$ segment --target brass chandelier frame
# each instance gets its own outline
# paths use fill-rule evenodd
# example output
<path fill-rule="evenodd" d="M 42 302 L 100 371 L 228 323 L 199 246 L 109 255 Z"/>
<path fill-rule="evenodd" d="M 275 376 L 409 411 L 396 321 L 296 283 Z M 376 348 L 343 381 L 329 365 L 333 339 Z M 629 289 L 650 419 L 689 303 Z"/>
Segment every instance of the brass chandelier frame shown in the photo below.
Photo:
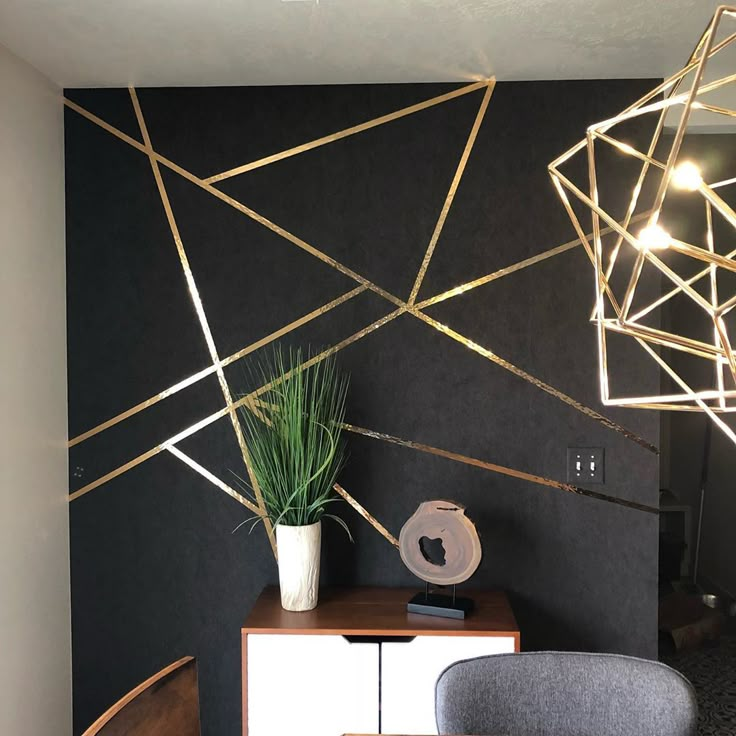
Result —
<path fill-rule="evenodd" d="M 724 254 L 717 253 L 713 216 L 718 215 L 736 231 L 736 213 L 717 191 L 736 184 L 736 178 L 706 184 L 693 164 L 680 160 L 683 143 L 694 109 L 736 119 L 736 110 L 712 104 L 701 98 L 736 81 L 735 73 L 705 83 L 707 63 L 736 41 L 736 32 L 716 40 L 723 20 L 736 18 L 736 7 L 719 6 L 684 67 L 614 117 L 590 125 L 585 138 L 550 163 L 548 168 L 555 188 L 596 273 L 595 302 L 591 319 L 597 324 L 600 392 L 603 405 L 650 409 L 705 412 L 735 444 L 736 434 L 719 415 L 736 411 L 736 357 L 725 318 L 736 306 L 736 295 L 724 299 L 719 292 L 718 274 L 721 269 L 736 273 L 736 248 Z M 611 332 L 633 337 L 677 387 L 676 392 L 657 395 L 612 397 L 609 378 L 608 336 Z M 686 189 L 702 200 L 706 221 L 705 248 L 668 235 L 659 221 L 670 186 L 677 183 L 683 164 L 696 170 Z M 642 164 L 623 220 L 619 222 L 601 205 L 595 147 L 608 147 Z M 679 294 L 689 297 L 712 321 L 712 342 L 706 342 L 642 323 L 646 317 Z M 700 390 L 692 388 L 663 357 L 662 347 L 713 362 L 714 388 Z M 618 125 L 645 115 L 658 116 L 648 151 L 643 152 L 610 133 Z M 646 264 L 655 268 L 672 285 L 645 307 L 631 308 Z M 662 161 L 656 157 L 668 113 L 682 109 L 666 160 Z M 682 255 L 693 261 L 701 270 L 683 277 L 659 255 L 671 251 Z M 586 156 L 587 181 L 584 190 L 560 170 L 566 163 Z M 660 176 L 651 208 L 641 211 L 642 190 L 647 176 L 658 171 Z M 592 238 L 587 235 L 571 202 L 571 196 L 591 212 Z M 616 265 L 628 277 L 623 297 L 616 294 L 611 281 Z M 604 258 L 602 225 L 615 233 L 615 242 Z M 633 248 L 634 260 L 630 272 L 621 265 L 623 248 Z M 647 227 L 636 235 L 631 231 L 638 212 L 647 218 Z M 709 277 L 709 297 L 703 296 L 693 285 Z M 686 80 L 691 81 L 689 89 L 681 90 Z"/>

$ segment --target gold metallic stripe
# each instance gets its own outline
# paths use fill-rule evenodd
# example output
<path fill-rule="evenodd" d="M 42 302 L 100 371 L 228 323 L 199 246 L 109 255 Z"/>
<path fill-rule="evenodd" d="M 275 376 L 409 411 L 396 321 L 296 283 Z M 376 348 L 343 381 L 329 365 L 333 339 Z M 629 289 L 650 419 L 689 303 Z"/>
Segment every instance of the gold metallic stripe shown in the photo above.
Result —
<path fill-rule="evenodd" d="M 578 238 L 512 265 L 501 269 L 474 280 L 455 287 L 423 301 L 416 305 L 418 309 L 423 309 L 451 298 L 453 298 L 473 289 L 540 262 L 565 252 L 580 245 L 582 241 Z"/>
<path fill-rule="evenodd" d="M 73 501 L 100 486 L 115 478 L 154 456 L 161 452 L 162 446 L 157 446 L 110 472 L 104 475 L 92 482 L 69 494 L 69 502 Z"/>
<path fill-rule="evenodd" d="M 69 495 L 69 502 L 73 501 L 120 475 L 167 449 L 169 445 L 174 445 L 208 426 L 218 420 L 228 415 L 231 411 L 227 406 L 217 412 L 203 419 L 186 429 L 178 433 L 164 442 L 141 454 L 114 470 L 82 487 Z"/>
<path fill-rule="evenodd" d="M 156 183 L 176 247 L 191 297 L 216 373 L 227 408 L 231 408 L 233 403 L 231 392 L 224 373 L 202 302 L 180 234 L 160 171 L 159 165 L 155 158 L 149 134 L 135 89 L 130 87 L 129 91 Z M 260 511 L 265 515 L 265 503 L 256 477 L 253 471 L 248 450 L 237 413 L 231 410 L 229 416 Z M 275 556 L 276 554 L 276 544 L 270 519 L 264 517 L 264 524 Z"/>
<path fill-rule="evenodd" d="M 68 107 L 113 135 L 139 151 L 147 155 L 147 150 L 144 144 L 121 131 L 79 105 L 67 98 L 63 98 L 64 105 Z"/>
<path fill-rule="evenodd" d="M 344 429 L 353 433 L 416 450 L 444 458 L 529 482 L 596 499 L 638 510 L 658 514 L 658 509 L 650 506 L 592 491 L 570 484 L 550 479 L 456 453 L 420 443 L 400 438 L 349 424 L 345 424 Z"/>
<path fill-rule="evenodd" d="M 134 458 L 120 467 L 93 481 L 69 495 L 69 501 L 73 501 L 136 466 L 203 429 L 218 420 L 232 413 L 240 407 L 251 401 L 266 390 L 268 386 L 259 389 L 235 401 L 231 406 L 227 406 L 212 414 L 202 419 L 151 449 Z M 323 359 L 356 342 L 405 312 L 405 309 L 399 309 L 381 318 L 341 341 L 308 361 L 310 365 Z M 303 364 L 302 369 L 307 365 Z"/>
<path fill-rule="evenodd" d="M 543 261 L 547 259 L 561 254 L 582 244 L 580 237 L 545 251 L 509 266 L 503 268 L 479 278 L 453 288 L 416 304 L 416 308 L 421 310 L 427 307 L 460 295 L 468 291 Z M 648 212 L 633 218 L 632 222 L 638 221 L 648 216 Z M 608 227 L 601 230 L 601 236 L 612 232 L 612 228 Z M 589 239 L 593 234 L 588 234 Z"/>
<path fill-rule="evenodd" d="M 158 162 L 253 220 L 315 257 L 398 306 L 404 305 L 401 300 L 310 244 L 264 217 L 250 208 L 212 186 L 180 166 L 154 151 L 150 151 L 141 143 L 68 99 L 63 100 L 68 107 L 144 154 L 151 156 Z"/>
<path fill-rule="evenodd" d="M 220 365 L 225 367 L 249 354 L 258 350 L 283 336 L 332 310 L 366 290 L 366 286 L 360 285 L 328 303 L 302 316 L 296 320 L 221 360 Z M 181 381 L 108 420 L 77 436 L 68 442 L 68 447 L 72 447 L 149 407 L 208 376 L 216 372 L 218 366 L 214 364 Z"/>
<path fill-rule="evenodd" d="M 407 311 L 407 305 L 399 299 L 292 234 L 276 225 L 244 205 L 216 189 L 154 151 L 118 130 L 70 101 L 64 100 L 69 107 L 156 161 L 161 163 L 219 199 L 245 214 L 269 229 L 361 284 L 399 307 L 396 311 L 388 315 L 323 353 L 322 358 L 338 350 Z M 180 435 L 185 436 L 228 413 L 232 416 L 234 409 L 248 401 L 250 397 L 244 397 L 238 402 L 234 402 L 216 414 L 212 415 Z M 160 450 L 161 446 L 128 463 L 112 473 L 118 474 L 140 462 Z M 103 480 L 99 479 L 76 493 L 79 494 L 91 490 L 91 486 L 97 487 Z M 409 312 L 431 324 L 432 320 L 425 315 L 411 311 Z M 494 356 L 497 363 L 510 370 L 510 364 Z M 512 371 L 522 377 L 529 376 L 519 369 Z M 582 406 L 572 400 L 568 400 L 575 407 Z M 540 387 L 540 383 L 533 379 L 532 383 Z M 603 418 L 606 426 L 613 424 Z M 321 359 L 320 355 L 315 357 L 311 362 Z M 544 389 L 554 391 L 550 386 Z M 461 335 L 461 342 L 466 340 Z M 561 393 L 555 391 L 554 396 Z M 634 436 L 629 437 L 638 441 Z M 614 424 L 611 428 L 618 427 Z"/>
<path fill-rule="evenodd" d="M 399 544 L 398 540 L 359 503 L 336 482 L 333 487 L 336 492 L 341 496 L 372 526 L 390 543 L 394 546 L 398 548 Z"/>
<path fill-rule="evenodd" d="M 175 164 L 162 160 L 162 163 L 174 171 L 222 201 L 266 228 L 313 256 L 396 305 L 401 306 L 403 302 L 387 291 L 292 233 L 264 217 L 245 205 L 201 180 Z"/>
<path fill-rule="evenodd" d="M 247 347 L 222 360 L 222 365 L 225 367 L 251 353 L 260 349 L 266 345 L 315 319 L 327 313 L 336 307 L 341 305 L 367 290 L 367 286 L 360 285 L 345 293 L 328 303 L 319 307 L 282 328 L 277 330 Z"/>
<path fill-rule="evenodd" d="M 75 437 L 68 442 L 68 447 L 70 448 L 109 428 L 168 397 L 214 373 L 217 368 L 213 365 L 181 381 L 106 421 Z"/>
<path fill-rule="evenodd" d="M 173 212 L 167 192 L 161 176 L 159 165 L 154 156 L 148 131 L 142 113 L 135 90 L 130 87 L 130 94 L 143 138 L 146 152 L 149 157 L 157 187 L 177 251 L 190 295 L 210 356 L 223 388 L 223 392 L 227 393 L 221 367 L 219 367 L 220 361 L 198 289 L 195 281 Z"/>
<path fill-rule="evenodd" d="M 141 454 L 114 470 L 82 487 L 68 496 L 70 502 L 86 494 L 114 478 L 124 473 L 168 448 L 168 446 L 176 444 L 196 433 L 218 420 L 228 415 L 232 411 L 228 406 L 206 417 L 151 449 Z"/>
<path fill-rule="evenodd" d="M 639 436 L 592 409 L 584 405 L 499 356 L 490 350 L 481 346 L 445 325 L 415 309 L 409 312 L 421 320 L 482 356 L 498 365 L 598 422 L 604 426 L 619 433 L 653 453 L 658 454 L 658 449 L 653 445 Z"/>
<path fill-rule="evenodd" d="M 254 391 L 238 399 L 233 405 L 234 409 L 250 404 L 257 398 L 271 389 L 282 381 L 299 372 L 325 359 L 382 327 L 397 317 L 406 312 L 406 308 L 400 308 L 388 314 L 345 339 L 326 349 L 317 355 L 305 361 L 297 367 L 286 373 L 281 379 L 265 384 Z"/>
<path fill-rule="evenodd" d="M 476 82 L 444 94 L 351 127 L 254 161 L 204 179 L 205 183 L 212 184 L 223 180 L 282 160 L 287 158 L 365 131 L 392 121 L 445 102 L 480 89 L 485 86 L 487 82 Z"/>
<path fill-rule="evenodd" d="M 210 482 L 247 508 L 258 516 L 262 516 L 261 510 L 254 504 L 190 457 L 184 453 L 174 445 L 170 445 L 165 449 L 187 465 L 201 475 Z"/>
<path fill-rule="evenodd" d="M 434 230 L 420 267 L 408 301 L 409 306 L 414 304 L 448 215 L 482 123 L 495 86 L 495 79 L 488 81 L 488 86 L 482 100 L 452 181 Z"/>

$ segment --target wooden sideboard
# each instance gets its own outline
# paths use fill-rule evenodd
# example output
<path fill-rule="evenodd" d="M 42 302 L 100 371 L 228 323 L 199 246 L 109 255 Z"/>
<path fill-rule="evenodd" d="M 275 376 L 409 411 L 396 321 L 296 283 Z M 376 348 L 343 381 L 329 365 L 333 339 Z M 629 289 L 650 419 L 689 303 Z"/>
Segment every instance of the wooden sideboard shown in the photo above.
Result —
<path fill-rule="evenodd" d="M 300 614 L 281 609 L 278 587 L 265 588 L 242 629 L 243 736 L 273 736 L 278 733 L 298 733 L 302 736 L 339 736 L 345 733 L 380 733 L 427 734 L 436 732 L 434 717 L 434 684 L 441 671 L 452 662 L 475 656 L 519 651 L 520 633 L 506 595 L 501 591 L 462 592 L 475 600 L 475 611 L 463 621 L 407 613 L 406 604 L 417 589 L 385 588 L 353 588 L 321 590 L 318 608 Z"/>

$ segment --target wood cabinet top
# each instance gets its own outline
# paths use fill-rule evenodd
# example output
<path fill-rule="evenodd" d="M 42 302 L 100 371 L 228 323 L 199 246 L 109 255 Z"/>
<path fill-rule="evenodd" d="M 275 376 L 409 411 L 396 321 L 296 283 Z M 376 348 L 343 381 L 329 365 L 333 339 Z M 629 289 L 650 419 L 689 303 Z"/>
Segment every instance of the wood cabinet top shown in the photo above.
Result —
<path fill-rule="evenodd" d="M 261 594 L 242 628 L 243 634 L 316 634 L 378 636 L 415 636 L 419 635 L 466 636 L 502 636 L 515 638 L 518 650 L 519 630 L 506 594 L 500 591 L 462 591 L 462 595 L 475 600 L 475 609 L 465 620 L 458 620 L 408 613 L 405 604 L 418 592 L 417 588 L 350 587 L 320 590 L 319 605 L 309 612 L 289 612 L 281 608 L 278 587 L 267 587 Z"/>

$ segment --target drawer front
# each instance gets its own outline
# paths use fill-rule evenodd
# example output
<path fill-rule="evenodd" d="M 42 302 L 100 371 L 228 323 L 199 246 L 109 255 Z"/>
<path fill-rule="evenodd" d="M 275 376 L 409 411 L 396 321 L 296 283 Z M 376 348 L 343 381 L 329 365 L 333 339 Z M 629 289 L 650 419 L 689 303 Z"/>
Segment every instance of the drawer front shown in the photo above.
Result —
<path fill-rule="evenodd" d="M 247 636 L 247 706 L 248 736 L 273 736 L 277 734 L 298 734 L 302 736 L 340 736 L 345 733 L 378 733 L 379 663 L 378 644 L 350 643 L 340 636 L 320 635 L 253 635 Z"/>
<path fill-rule="evenodd" d="M 515 639 L 511 637 L 421 636 L 407 643 L 384 643 L 382 657 L 382 732 L 388 734 L 437 734 L 434 704 L 434 689 L 437 678 L 446 667 L 456 661 L 478 656 L 515 652 Z"/>

